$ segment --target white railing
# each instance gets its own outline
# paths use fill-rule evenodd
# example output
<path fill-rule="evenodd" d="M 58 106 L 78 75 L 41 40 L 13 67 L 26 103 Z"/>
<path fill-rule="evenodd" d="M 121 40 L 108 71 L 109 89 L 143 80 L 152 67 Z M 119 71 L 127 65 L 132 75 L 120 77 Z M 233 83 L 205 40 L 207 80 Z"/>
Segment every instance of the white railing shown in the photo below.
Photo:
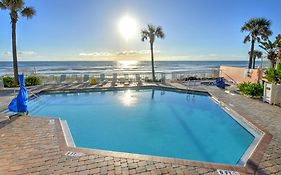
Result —
<path fill-rule="evenodd" d="M 152 74 L 149 72 L 135 72 L 133 73 L 117 73 L 117 77 L 113 78 L 113 73 L 80 73 L 82 74 L 74 73 L 60 73 L 50 74 L 32 73 L 32 75 L 34 75 L 39 76 L 42 81 L 42 84 L 58 84 L 65 83 L 69 84 L 73 83 L 84 83 L 91 82 L 92 79 L 96 79 L 97 83 L 103 79 L 107 79 L 105 80 L 111 81 L 116 78 L 120 82 L 128 81 L 130 82 L 134 82 L 140 80 L 144 81 L 149 82 L 152 80 Z M 214 79 L 218 77 L 219 77 L 219 70 L 217 69 L 211 69 L 211 70 L 189 71 L 168 73 L 158 72 L 155 73 L 156 79 L 157 81 L 161 81 L 162 82 L 166 80 L 177 81 L 187 81 L 197 79 Z M 26 73 L 26 76 L 31 75 L 30 73 Z M 11 76 L 13 75 L 8 75 Z"/>

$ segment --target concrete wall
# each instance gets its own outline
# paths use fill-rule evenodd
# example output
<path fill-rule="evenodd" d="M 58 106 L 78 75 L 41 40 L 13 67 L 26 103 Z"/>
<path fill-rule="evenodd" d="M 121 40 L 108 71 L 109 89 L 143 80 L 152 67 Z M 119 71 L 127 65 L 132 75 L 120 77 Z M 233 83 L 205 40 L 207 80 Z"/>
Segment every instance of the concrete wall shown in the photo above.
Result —
<path fill-rule="evenodd" d="M 245 82 L 249 82 L 256 83 L 260 81 L 262 79 L 263 71 L 262 69 L 250 69 L 238 67 L 222 66 L 220 66 L 220 77 L 224 77 L 227 80 L 236 84 L 239 84 Z"/>

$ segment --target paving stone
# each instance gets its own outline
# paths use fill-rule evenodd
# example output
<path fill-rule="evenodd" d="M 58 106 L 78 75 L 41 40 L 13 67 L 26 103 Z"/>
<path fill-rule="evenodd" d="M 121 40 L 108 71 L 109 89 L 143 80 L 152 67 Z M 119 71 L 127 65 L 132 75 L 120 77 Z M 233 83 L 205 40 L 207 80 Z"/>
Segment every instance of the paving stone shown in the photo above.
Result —
<path fill-rule="evenodd" d="M 123 163 L 122 162 L 121 167 L 127 167 L 129 165 L 127 163 Z"/>
<path fill-rule="evenodd" d="M 136 172 L 139 173 L 146 172 L 146 168 L 144 167 L 138 167 L 137 169 L 136 167 Z"/>
<path fill-rule="evenodd" d="M 121 167 L 117 167 L 114 169 L 116 175 L 117 174 L 121 174 L 122 172 L 122 171 Z"/>
<path fill-rule="evenodd" d="M 133 169 L 138 167 L 138 164 L 136 163 L 129 163 L 128 166 L 129 169 Z"/>
<path fill-rule="evenodd" d="M 101 175 L 106 174 L 107 174 L 107 167 L 101 167 L 100 172 Z"/>
<path fill-rule="evenodd" d="M 146 168 L 148 171 L 153 170 L 156 168 L 154 165 L 147 165 Z"/>
<path fill-rule="evenodd" d="M 21 117 L 12 121 L 0 120 L 0 175 L 29 174 L 120 174 L 192 174 L 217 175 L 216 169 L 190 165 L 183 165 L 175 163 L 167 163 L 159 161 L 143 160 L 136 158 L 127 158 L 112 156 L 107 156 L 97 153 L 87 153 L 83 156 L 76 158 L 63 155 L 68 151 L 81 150 L 74 148 L 70 148 L 63 146 L 65 143 L 58 133 L 61 132 L 59 123 L 54 125 L 49 125 L 49 118 L 39 118 Z M 238 95 L 232 96 L 216 89 L 209 89 L 210 92 L 226 104 L 232 103 L 232 109 L 242 115 L 247 116 L 257 124 L 266 129 L 274 136 L 267 148 L 256 173 L 258 175 L 281 175 L 281 116 L 275 114 L 281 114 L 281 108 L 263 103 L 259 100 L 253 99 Z M 241 175 L 249 175 L 246 173 L 240 172 Z"/>
<path fill-rule="evenodd" d="M 90 169 L 90 173 L 97 174 L 99 174 L 101 170 L 101 168 L 93 168 L 95 169 Z"/>

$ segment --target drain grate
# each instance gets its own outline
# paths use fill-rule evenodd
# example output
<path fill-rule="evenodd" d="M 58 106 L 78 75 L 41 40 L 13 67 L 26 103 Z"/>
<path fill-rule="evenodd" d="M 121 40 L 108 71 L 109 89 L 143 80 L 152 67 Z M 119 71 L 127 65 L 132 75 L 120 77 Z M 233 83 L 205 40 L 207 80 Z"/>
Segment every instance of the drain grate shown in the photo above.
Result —
<path fill-rule="evenodd" d="M 54 125 L 55 124 L 55 120 L 54 119 L 50 119 L 52 120 L 49 120 L 49 125 Z"/>
<path fill-rule="evenodd" d="M 79 157 L 85 155 L 84 153 L 80 153 L 68 151 L 64 154 L 67 156 L 72 157 Z"/>
<path fill-rule="evenodd" d="M 240 175 L 239 172 L 227 170 L 220 170 L 218 169 L 217 171 L 219 175 Z"/>

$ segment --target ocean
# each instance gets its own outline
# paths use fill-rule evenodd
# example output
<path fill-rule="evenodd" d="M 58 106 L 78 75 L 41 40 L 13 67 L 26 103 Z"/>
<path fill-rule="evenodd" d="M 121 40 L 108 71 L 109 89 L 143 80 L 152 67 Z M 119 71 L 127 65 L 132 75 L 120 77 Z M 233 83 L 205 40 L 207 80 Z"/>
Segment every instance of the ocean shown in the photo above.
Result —
<path fill-rule="evenodd" d="M 139 73 L 151 72 L 151 61 L 27 61 L 25 62 L 19 62 L 19 72 L 27 74 L 33 73 L 46 74 L 85 74 L 108 73 L 130 73 L 141 72 Z M 169 73 L 173 72 L 196 71 L 208 70 L 217 69 L 221 65 L 240 67 L 247 67 L 249 61 L 155 61 L 155 71 L 158 72 Z M 12 62 L 0 62 L 0 76 L 13 74 Z M 260 65 L 260 61 L 256 61 L 256 66 Z M 264 62 L 264 67 L 268 66 L 268 62 Z"/>

